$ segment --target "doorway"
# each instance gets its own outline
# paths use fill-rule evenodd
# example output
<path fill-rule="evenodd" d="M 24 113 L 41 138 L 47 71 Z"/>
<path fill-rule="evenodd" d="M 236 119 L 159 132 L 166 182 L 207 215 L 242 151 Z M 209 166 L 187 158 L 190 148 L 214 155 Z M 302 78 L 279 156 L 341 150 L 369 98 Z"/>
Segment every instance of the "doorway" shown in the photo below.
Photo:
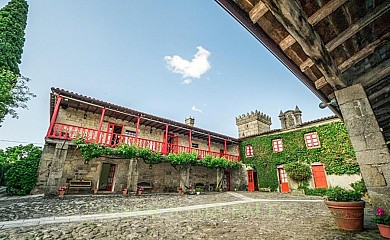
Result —
<path fill-rule="evenodd" d="M 168 146 L 168 153 L 176 153 L 177 155 L 179 148 L 179 138 L 178 134 L 176 137 L 174 134 L 168 134 L 168 140 L 167 138 Z"/>
<path fill-rule="evenodd" d="M 114 164 L 107 163 L 103 163 L 102 166 L 99 182 L 99 190 L 108 191 L 112 191 L 113 189 L 115 173 L 116 169 L 116 165 Z"/>
<path fill-rule="evenodd" d="M 248 191 L 253 192 L 253 191 L 257 191 L 259 190 L 258 186 L 258 182 L 257 171 L 253 170 L 248 170 L 247 173 L 248 187 Z"/>
<path fill-rule="evenodd" d="M 113 146 L 119 145 L 117 144 L 120 143 L 120 136 L 122 133 L 123 125 L 113 124 L 114 123 L 109 123 L 108 126 L 108 131 L 107 129 L 108 134 L 107 137 L 106 142 L 110 141 L 110 145 Z"/>
<path fill-rule="evenodd" d="M 326 176 L 325 171 L 323 165 L 312 165 L 312 170 L 315 187 L 316 188 L 328 188 Z"/>
<path fill-rule="evenodd" d="M 279 180 L 279 181 L 281 192 L 285 193 L 289 192 L 289 187 L 287 175 L 286 170 L 285 172 L 284 168 L 278 168 Z"/>

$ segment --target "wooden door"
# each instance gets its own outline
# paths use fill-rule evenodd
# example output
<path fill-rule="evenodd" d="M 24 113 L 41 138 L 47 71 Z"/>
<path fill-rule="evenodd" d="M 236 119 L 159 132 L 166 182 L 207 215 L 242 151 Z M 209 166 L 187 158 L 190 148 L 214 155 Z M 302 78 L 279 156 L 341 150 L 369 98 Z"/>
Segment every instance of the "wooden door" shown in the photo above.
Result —
<path fill-rule="evenodd" d="M 279 168 L 278 170 L 279 176 L 279 180 L 281 191 L 282 192 L 289 192 L 289 188 L 287 174 L 283 168 Z"/>
<path fill-rule="evenodd" d="M 114 178 L 115 174 L 116 166 L 115 164 L 111 164 L 110 167 L 107 183 L 106 187 L 106 191 L 110 191 L 114 190 L 111 188 L 113 188 Z"/>
<path fill-rule="evenodd" d="M 248 191 L 252 192 L 255 191 L 254 180 L 254 171 L 252 170 L 248 170 L 247 172 L 248 176 L 247 181 L 248 179 Z"/>
<path fill-rule="evenodd" d="M 120 143 L 120 136 L 122 133 L 123 126 L 121 125 L 110 123 L 108 125 L 106 139 L 106 144 L 113 146 L 115 146 Z"/>
<path fill-rule="evenodd" d="M 224 171 L 224 176 L 226 184 L 226 189 L 227 191 L 231 191 L 231 185 L 230 181 L 231 177 L 231 173 L 228 171 Z"/>
<path fill-rule="evenodd" d="M 176 136 L 172 134 L 168 134 L 168 153 L 178 153 L 179 147 L 179 136 Z"/>
<path fill-rule="evenodd" d="M 313 165 L 312 168 L 313 176 L 315 187 L 316 188 L 328 188 L 326 176 L 323 165 Z"/>

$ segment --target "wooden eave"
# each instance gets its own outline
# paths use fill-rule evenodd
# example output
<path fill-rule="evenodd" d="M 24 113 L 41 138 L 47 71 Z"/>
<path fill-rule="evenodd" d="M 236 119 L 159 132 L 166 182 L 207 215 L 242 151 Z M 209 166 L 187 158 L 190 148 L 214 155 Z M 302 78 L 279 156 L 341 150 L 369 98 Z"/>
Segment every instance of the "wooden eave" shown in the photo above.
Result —
<path fill-rule="evenodd" d="M 334 91 L 359 83 L 363 85 L 373 109 L 379 125 L 382 129 L 386 141 L 390 140 L 390 8 L 390 0 L 375 0 L 371 1 L 357 0 L 294 0 L 290 1 L 268 0 L 214 0 L 240 23 L 275 56 L 323 102 L 328 102 L 335 97 Z M 336 107 L 330 106 L 331 110 L 341 118 L 340 110 Z"/>

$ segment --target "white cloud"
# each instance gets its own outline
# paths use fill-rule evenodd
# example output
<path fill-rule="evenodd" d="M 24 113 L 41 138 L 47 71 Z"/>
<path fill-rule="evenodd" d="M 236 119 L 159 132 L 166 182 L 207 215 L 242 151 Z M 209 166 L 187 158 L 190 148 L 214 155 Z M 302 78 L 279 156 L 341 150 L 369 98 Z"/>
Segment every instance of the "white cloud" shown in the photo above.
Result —
<path fill-rule="evenodd" d="M 183 84 L 191 84 L 192 83 L 192 79 L 182 79 L 184 80 L 180 83 Z"/>
<path fill-rule="evenodd" d="M 192 106 L 192 110 L 195 111 L 200 112 L 198 113 L 202 113 L 202 110 L 198 109 L 194 106 Z"/>
<path fill-rule="evenodd" d="M 171 56 L 165 56 L 164 59 L 167 63 L 169 68 L 172 72 L 181 74 L 183 78 L 199 78 L 211 68 L 210 63 L 208 59 L 211 53 L 199 45 L 197 48 L 198 50 L 194 57 L 191 61 L 186 60 L 177 55 Z"/>

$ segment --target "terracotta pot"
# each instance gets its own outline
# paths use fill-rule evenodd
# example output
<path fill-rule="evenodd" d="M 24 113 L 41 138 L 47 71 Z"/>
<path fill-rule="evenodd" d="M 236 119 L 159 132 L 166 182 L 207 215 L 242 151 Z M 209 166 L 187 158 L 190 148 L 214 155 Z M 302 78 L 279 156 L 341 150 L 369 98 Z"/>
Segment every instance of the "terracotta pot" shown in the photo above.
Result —
<path fill-rule="evenodd" d="M 59 197 L 63 198 L 65 193 L 65 190 L 60 190 L 59 193 Z"/>
<path fill-rule="evenodd" d="M 93 193 L 96 194 L 98 193 L 98 189 L 93 189 Z"/>
<path fill-rule="evenodd" d="M 341 230 L 345 230 L 351 232 L 359 232 L 363 230 L 364 213 L 365 201 L 349 202 L 345 202 L 325 201 L 325 203 L 331 211 L 333 216 L 335 217 L 336 223 Z"/>
<path fill-rule="evenodd" d="M 122 193 L 123 193 L 123 196 L 126 196 L 128 192 L 127 188 L 126 190 L 125 188 Z"/>
<path fill-rule="evenodd" d="M 390 239 L 390 225 L 377 224 L 380 234 L 382 237 Z"/>

